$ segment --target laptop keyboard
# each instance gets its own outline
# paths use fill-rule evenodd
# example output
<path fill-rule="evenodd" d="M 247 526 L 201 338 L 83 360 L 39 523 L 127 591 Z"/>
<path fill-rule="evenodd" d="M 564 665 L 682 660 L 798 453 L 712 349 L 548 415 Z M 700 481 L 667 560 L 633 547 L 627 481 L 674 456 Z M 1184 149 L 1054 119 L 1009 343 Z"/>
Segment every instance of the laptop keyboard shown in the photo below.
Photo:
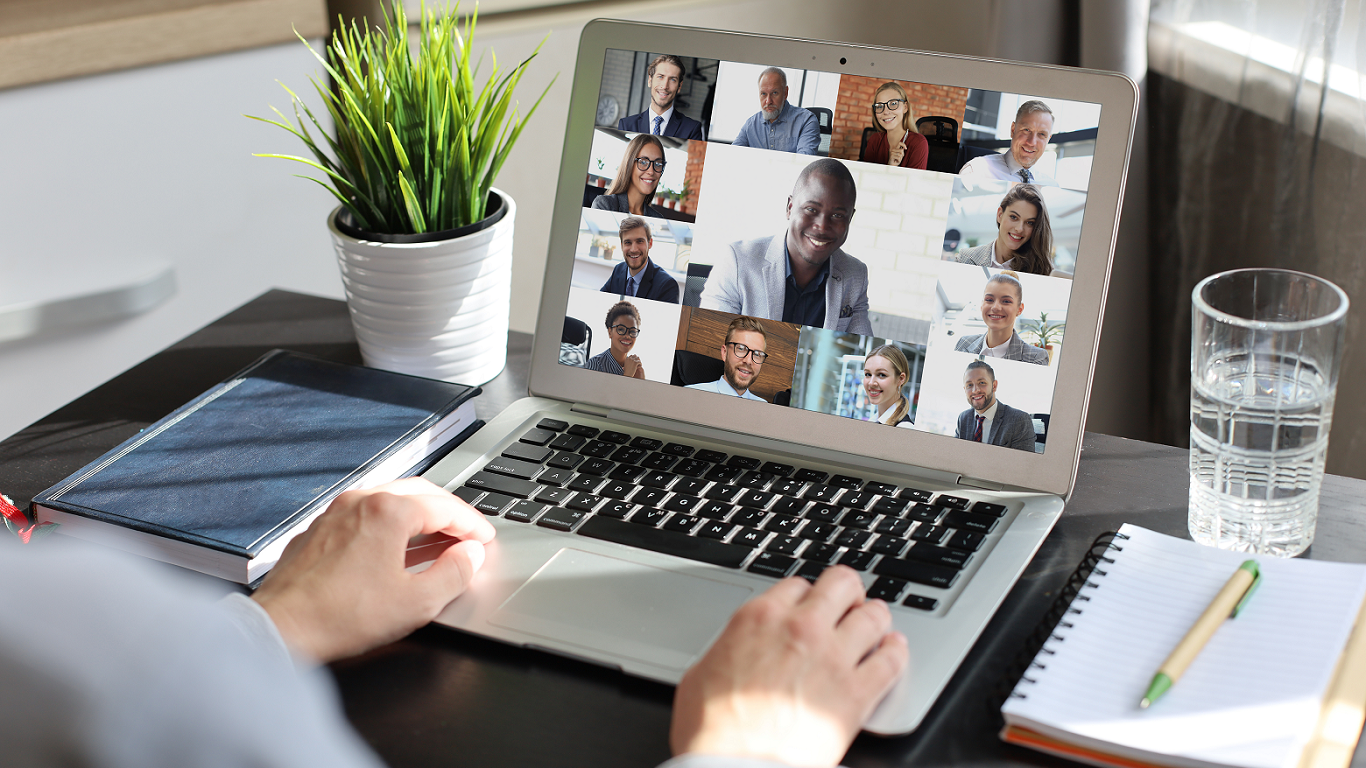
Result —
<path fill-rule="evenodd" d="M 911 608 L 933 612 L 940 604 L 934 592 L 961 586 L 974 559 L 983 557 L 1009 509 L 1003 505 L 757 458 L 547 418 L 524 433 L 453 492 L 484 514 L 775 578 L 797 575 L 813 580 L 827 567 L 838 562 L 874 576 L 867 595 Z"/>

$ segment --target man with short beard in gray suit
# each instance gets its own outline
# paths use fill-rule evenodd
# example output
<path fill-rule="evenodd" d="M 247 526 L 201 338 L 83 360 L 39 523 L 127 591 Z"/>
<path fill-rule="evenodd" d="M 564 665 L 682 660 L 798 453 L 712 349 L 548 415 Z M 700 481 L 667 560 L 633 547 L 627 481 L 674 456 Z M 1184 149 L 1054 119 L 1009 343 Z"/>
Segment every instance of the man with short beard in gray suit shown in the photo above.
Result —
<path fill-rule="evenodd" d="M 788 226 L 784 234 L 730 244 L 714 264 L 700 297 L 701 308 L 871 336 L 867 295 L 868 275 L 866 265 L 841 250 L 854 212 L 856 189 L 853 177 L 842 162 L 825 157 L 804 167 L 787 202 Z"/>
<path fill-rule="evenodd" d="M 964 378 L 964 390 L 971 408 L 961 413 L 958 419 L 956 437 L 962 439 L 1034 452 L 1036 439 L 1032 419 L 1028 413 L 1011 407 L 995 398 L 997 383 L 992 367 L 981 361 L 974 361 L 967 366 Z"/>

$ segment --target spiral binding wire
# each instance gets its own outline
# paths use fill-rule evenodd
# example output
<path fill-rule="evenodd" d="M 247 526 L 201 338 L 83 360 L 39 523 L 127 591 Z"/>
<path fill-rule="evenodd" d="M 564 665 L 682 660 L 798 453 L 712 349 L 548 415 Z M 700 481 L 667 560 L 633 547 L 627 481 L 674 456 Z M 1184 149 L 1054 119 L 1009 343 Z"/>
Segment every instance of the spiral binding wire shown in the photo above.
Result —
<path fill-rule="evenodd" d="M 1105 554 L 1113 549 L 1117 552 L 1124 549 L 1116 540 L 1129 540 L 1129 536 L 1116 532 L 1106 532 L 1096 538 L 1055 599 L 1047 613 L 1043 616 L 1025 642 L 1015 660 L 1003 675 L 1000 690 L 989 704 L 998 716 L 1000 708 L 1008 698 L 1027 698 L 1027 694 L 1018 692 L 1019 682 L 1036 683 L 1036 679 L 1029 676 L 1032 669 L 1045 670 L 1048 666 L 1038 660 L 1040 656 L 1050 656 L 1056 654 L 1053 649 L 1045 647 L 1049 641 L 1063 642 L 1067 637 L 1057 631 L 1071 629 L 1074 625 L 1067 617 L 1084 613 L 1082 604 L 1092 599 L 1082 591 L 1088 588 L 1097 588 L 1101 585 L 1090 577 L 1094 574 L 1103 577 L 1108 573 L 1099 566 L 1115 562 Z"/>

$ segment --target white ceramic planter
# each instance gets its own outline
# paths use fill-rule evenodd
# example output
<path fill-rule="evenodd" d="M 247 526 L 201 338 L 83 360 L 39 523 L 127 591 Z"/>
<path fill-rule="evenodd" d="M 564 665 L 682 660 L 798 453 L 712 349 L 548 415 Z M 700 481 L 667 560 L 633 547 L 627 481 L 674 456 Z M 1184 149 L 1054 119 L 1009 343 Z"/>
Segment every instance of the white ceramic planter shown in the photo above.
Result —
<path fill-rule="evenodd" d="M 502 219 L 480 231 L 451 239 L 417 243 L 393 243 L 359 239 L 340 230 L 336 222 L 339 207 L 328 219 L 356 334 L 364 362 L 373 367 L 478 386 L 496 377 L 505 367 L 509 311 L 515 204 L 511 197 L 495 189 L 508 206 Z"/>

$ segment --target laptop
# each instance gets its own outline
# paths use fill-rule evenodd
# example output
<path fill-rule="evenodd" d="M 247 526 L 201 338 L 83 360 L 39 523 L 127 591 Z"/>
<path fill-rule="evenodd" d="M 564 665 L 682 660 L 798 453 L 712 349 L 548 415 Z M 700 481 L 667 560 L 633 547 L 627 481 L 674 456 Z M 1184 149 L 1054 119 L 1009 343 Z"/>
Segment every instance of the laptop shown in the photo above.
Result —
<path fill-rule="evenodd" d="M 1060 516 L 1075 480 L 1137 104 L 1136 86 L 1122 75 L 863 46 L 601 20 L 585 26 L 578 53 L 530 372 L 530 397 L 519 400 L 425 474 L 489 516 L 499 531 L 473 589 L 442 611 L 438 624 L 672 684 L 704 653 L 736 608 L 787 575 L 814 577 L 835 562 L 857 569 L 871 595 L 886 599 L 911 646 L 911 667 L 863 727 L 889 736 L 914 731 Z"/>

